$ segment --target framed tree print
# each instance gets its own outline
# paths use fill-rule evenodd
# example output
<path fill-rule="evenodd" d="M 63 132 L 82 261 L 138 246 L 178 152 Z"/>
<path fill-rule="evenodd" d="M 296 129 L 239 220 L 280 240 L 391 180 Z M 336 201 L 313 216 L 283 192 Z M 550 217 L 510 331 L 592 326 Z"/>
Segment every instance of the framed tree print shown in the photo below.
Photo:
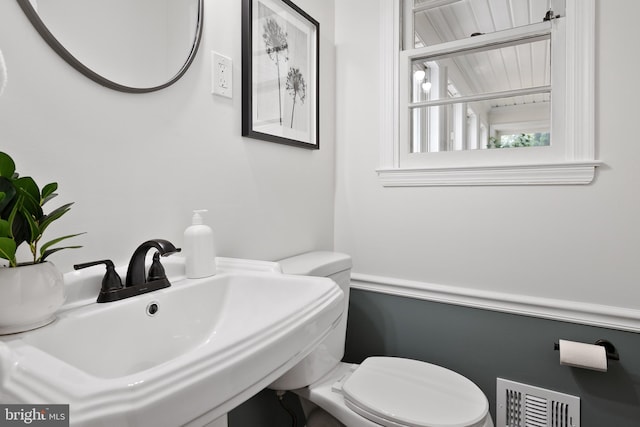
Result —
<path fill-rule="evenodd" d="M 242 31 L 242 136 L 313 149 L 319 149 L 319 23 L 289 0 L 243 0 Z"/>

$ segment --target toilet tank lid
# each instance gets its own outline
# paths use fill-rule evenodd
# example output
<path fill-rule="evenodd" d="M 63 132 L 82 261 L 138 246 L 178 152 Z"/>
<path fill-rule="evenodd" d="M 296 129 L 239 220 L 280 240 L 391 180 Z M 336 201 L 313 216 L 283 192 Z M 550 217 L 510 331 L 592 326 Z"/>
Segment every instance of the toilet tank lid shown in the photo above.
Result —
<path fill-rule="evenodd" d="M 331 275 L 351 268 L 352 264 L 351 257 L 345 254 L 331 251 L 315 251 L 305 253 L 278 261 L 282 269 L 283 273 L 288 274 L 327 277 Z"/>

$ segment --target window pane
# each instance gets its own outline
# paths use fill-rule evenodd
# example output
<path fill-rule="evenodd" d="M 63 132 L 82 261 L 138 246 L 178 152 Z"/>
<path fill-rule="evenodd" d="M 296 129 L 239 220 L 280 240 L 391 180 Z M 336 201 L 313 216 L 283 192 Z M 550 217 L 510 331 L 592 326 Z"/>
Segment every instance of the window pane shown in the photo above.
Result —
<path fill-rule="evenodd" d="M 486 46 L 468 51 L 412 60 L 410 105 L 412 120 L 411 152 L 430 152 L 549 145 L 550 137 L 536 135 L 549 133 L 551 84 L 550 39 L 530 41 L 519 40 L 517 44 L 504 46 Z"/>
<path fill-rule="evenodd" d="M 454 102 L 450 104 L 416 108 L 411 110 L 411 152 L 432 152 L 544 146 L 551 145 L 550 128 L 550 93 L 519 97 L 512 97 L 472 102 Z"/>
<path fill-rule="evenodd" d="M 477 33 L 489 33 L 541 22 L 548 10 L 552 8 L 551 0 L 516 0 L 512 1 L 498 0 L 413 0 L 412 16 L 414 32 L 415 48 L 434 45 L 450 41 L 463 39 Z"/>
<path fill-rule="evenodd" d="M 494 48 L 484 48 L 461 54 L 448 55 L 444 57 L 416 59 L 412 61 L 413 85 L 412 102 L 416 102 L 507 91 L 547 86 L 551 85 L 550 39 L 529 42 L 523 42 L 516 45 Z"/>

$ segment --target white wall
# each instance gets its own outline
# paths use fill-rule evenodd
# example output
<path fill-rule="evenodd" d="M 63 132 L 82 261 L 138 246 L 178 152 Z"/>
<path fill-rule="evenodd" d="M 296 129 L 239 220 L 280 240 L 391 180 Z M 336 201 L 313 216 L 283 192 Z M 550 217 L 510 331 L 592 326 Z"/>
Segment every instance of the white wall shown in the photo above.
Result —
<path fill-rule="evenodd" d="M 640 181 L 640 144 L 637 139 L 640 52 L 630 47 L 640 3 L 634 0 L 597 1 L 596 44 L 596 133 L 598 158 L 604 162 L 593 184 L 586 186 L 464 187 L 383 188 L 377 179 L 380 99 L 378 91 L 380 76 L 378 37 L 379 14 L 377 1 L 351 0 L 336 2 L 337 125 L 336 138 L 338 149 L 336 216 L 336 249 L 353 255 L 355 272 L 475 289 L 640 309 L 640 199 L 637 186 Z"/>
<path fill-rule="evenodd" d="M 72 242 L 83 245 L 82 249 L 57 253 L 50 258 L 64 271 L 69 271 L 73 263 L 110 258 L 118 264 L 126 263 L 136 246 L 148 238 L 166 238 L 181 246 L 183 229 L 190 224 L 191 209 L 209 209 L 206 221 L 214 228 L 219 255 L 272 260 L 317 248 L 329 249 L 333 247 L 335 58 L 333 38 L 334 1 L 297 0 L 297 4 L 321 23 L 321 150 L 315 151 L 249 139 L 241 137 L 241 2 L 237 0 L 205 0 L 205 25 L 203 42 L 195 62 L 183 78 L 170 88 L 150 94 L 132 95 L 103 88 L 75 71 L 54 53 L 33 28 L 15 1 L 0 1 L 0 47 L 6 59 L 9 77 L 8 85 L 0 101 L 0 149 L 13 156 L 22 175 L 32 175 L 39 182 L 59 181 L 61 195 L 50 203 L 52 207 L 74 200 L 73 209 L 50 230 L 48 238 L 82 231 L 88 233 Z M 210 50 L 215 50 L 233 59 L 234 98 L 230 100 L 210 94 Z"/>

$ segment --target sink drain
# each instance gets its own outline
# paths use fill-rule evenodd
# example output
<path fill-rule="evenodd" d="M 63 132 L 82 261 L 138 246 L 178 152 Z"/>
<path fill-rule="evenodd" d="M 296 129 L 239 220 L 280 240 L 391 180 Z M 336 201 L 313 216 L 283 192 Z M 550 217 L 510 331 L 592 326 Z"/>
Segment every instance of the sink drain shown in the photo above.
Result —
<path fill-rule="evenodd" d="M 151 316 L 155 316 L 158 313 L 159 309 L 159 305 L 157 302 L 153 301 L 154 302 L 151 302 L 147 305 L 146 310 L 147 315 Z"/>

